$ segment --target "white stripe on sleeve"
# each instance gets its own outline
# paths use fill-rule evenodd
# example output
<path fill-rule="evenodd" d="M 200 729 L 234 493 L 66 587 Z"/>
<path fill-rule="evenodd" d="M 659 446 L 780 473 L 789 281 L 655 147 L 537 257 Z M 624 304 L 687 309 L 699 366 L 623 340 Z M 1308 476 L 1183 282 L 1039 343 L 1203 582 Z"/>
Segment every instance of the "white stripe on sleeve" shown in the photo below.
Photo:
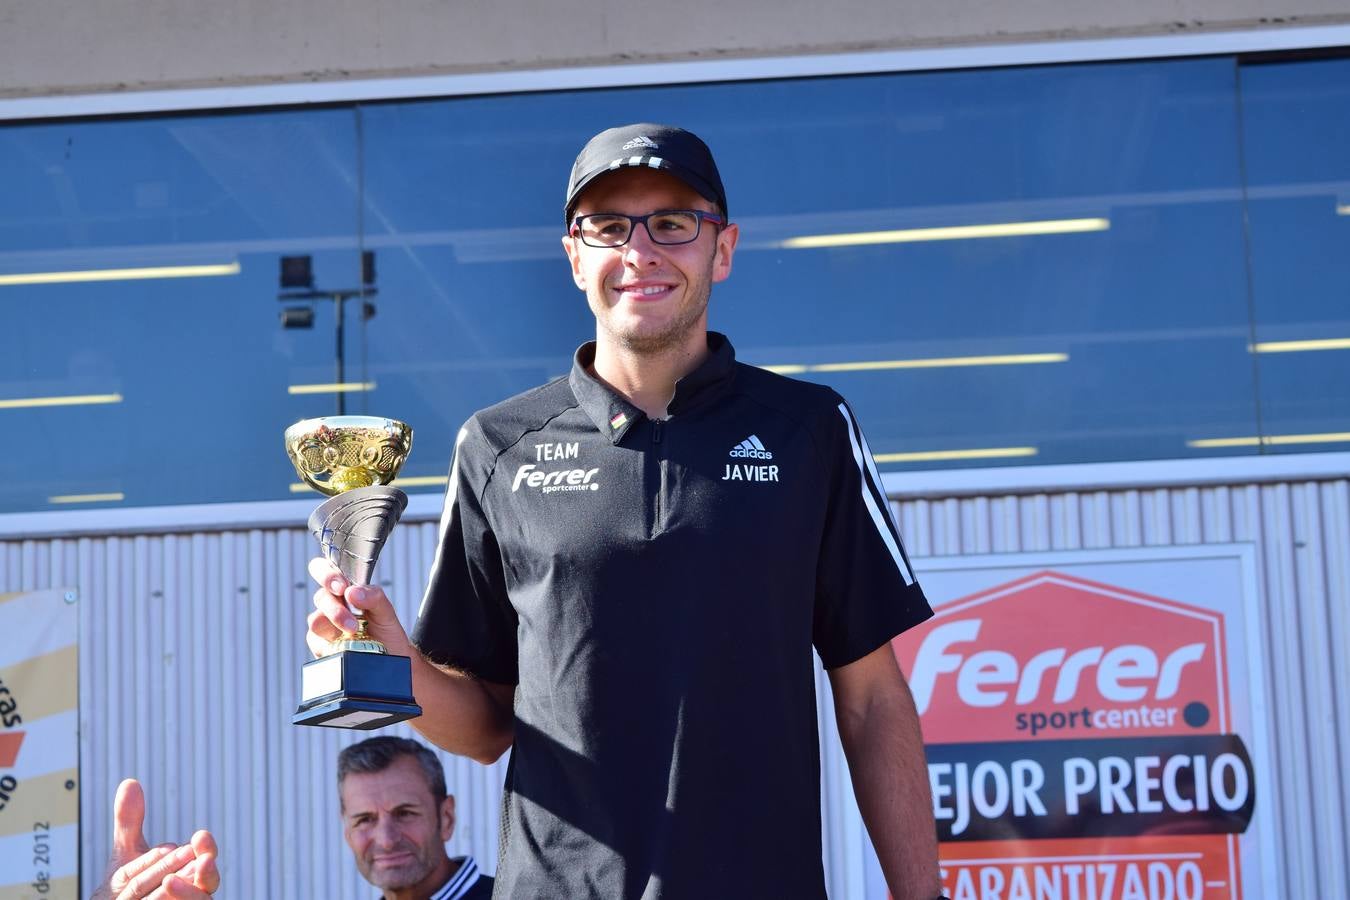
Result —
<path fill-rule="evenodd" d="M 906 585 L 916 582 L 893 533 L 888 506 L 884 508 L 878 504 L 887 504 L 886 497 L 878 498 L 870 487 L 867 476 L 870 468 L 877 485 L 881 480 L 875 476 L 875 465 L 863 439 L 860 447 L 861 431 L 856 425 L 846 405 L 842 403 L 837 407 L 844 418 L 855 462 L 860 470 L 861 493 L 865 504 L 881 537 Z"/>

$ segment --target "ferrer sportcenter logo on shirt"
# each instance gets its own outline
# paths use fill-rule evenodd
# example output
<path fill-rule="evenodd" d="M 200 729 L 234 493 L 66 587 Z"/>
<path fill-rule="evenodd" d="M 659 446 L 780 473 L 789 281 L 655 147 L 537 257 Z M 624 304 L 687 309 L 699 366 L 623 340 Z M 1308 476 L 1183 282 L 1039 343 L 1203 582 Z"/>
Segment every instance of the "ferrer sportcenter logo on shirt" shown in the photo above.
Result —
<path fill-rule="evenodd" d="M 586 492 L 599 491 L 600 485 L 596 478 L 600 469 L 581 466 L 567 466 L 566 460 L 579 460 L 579 442 L 563 443 L 544 443 L 534 445 L 535 462 L 520 465 L 513 476 L 511 489 L 513 493 L 523 488 L 537 490 L 544 494 Z"/>
<path fill-rule="evenodd" d="M 1256 788 L 1252 763 L 1241 736 L 1232 733 L 1223 614 L 1047 570 L 935 608 L 935 618 L 895 639 L 895 648 L 921 714 L 942 851 L 944 887 L 953 898 L 1075 897 L 1084 900 L 1234 900 L 1240 896 L 1236 839 L 1252 822 Z"/>

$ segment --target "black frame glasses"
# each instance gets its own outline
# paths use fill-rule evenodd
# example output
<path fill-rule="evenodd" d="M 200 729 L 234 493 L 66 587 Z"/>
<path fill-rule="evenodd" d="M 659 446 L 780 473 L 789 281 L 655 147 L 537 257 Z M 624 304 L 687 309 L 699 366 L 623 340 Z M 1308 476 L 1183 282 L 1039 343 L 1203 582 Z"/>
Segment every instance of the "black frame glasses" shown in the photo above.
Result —
<path fill-rule="evenodd" d="M 578 238 L 587 246 L 612 249 L 624 246 L 629 242 L 639 223 L 643 225 L 653 243 L 666 246 L 687 244 L 697 240 L 701 233 L 701 225 L 705 220 L 717 226 L 726 225 L 726 218 L 720 215 L 699 210 L 684 209 L 680 210 L 662 210 L 639 216 L 633 216 L 617 213 L 595 213 L 574 217 L 570 234 Z M 667 217 L 668 224 L 678 225 L 683 221 L 685 227 L 669 228 L 660 227 L 662 217 Z M 683 217 L 692 217 L 693 226 L 691 234 Z M 621 232 L 612 229 L 626 220 L 627 228 Z M 654 231 L 651 222 L 657 219 L 658 227 Z M 601 224 L 608 227 L 594 227 Z"/>

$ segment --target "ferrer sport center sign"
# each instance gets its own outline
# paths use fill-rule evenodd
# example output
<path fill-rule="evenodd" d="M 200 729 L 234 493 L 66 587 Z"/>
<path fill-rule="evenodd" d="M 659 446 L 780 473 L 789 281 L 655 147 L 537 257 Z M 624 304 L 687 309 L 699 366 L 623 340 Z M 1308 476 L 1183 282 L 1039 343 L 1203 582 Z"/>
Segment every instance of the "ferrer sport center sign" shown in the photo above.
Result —
<path fill-rule="evenodd" d="M 73 591 L 52 590 L 0 595 L 0 722 L 0 900 L 74 900 L 78 897 L 79 805 L 78 778 L 78 668 L 77 645 L 78 611 Z"/>
<path fill-rule="evenodd" d="M 1271 807 L 1261 645 L 1252 549 L 1236 546 L 1012 555 L 927 561 L 919 576 L 935 606 L 935 618 L 897 638 L 894 645 L 921 714 L 940 841 L 944 889 L 955 900 L 1237 900 L 1275 896 L 1276 865 L 1267 812 Z"/>

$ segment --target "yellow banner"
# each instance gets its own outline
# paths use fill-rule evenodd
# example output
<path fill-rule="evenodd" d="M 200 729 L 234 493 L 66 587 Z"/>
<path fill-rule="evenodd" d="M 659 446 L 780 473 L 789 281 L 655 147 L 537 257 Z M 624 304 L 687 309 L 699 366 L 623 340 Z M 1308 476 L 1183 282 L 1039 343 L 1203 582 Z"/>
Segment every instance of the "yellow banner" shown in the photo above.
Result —
<path fill-rule="evenodd" d="M 77 900 L 79 859 L 78 610 L 72 591 L 47 591 L 0 595 L 0 633 L 6 636 L 0 651 L 0 900 Z"/>

